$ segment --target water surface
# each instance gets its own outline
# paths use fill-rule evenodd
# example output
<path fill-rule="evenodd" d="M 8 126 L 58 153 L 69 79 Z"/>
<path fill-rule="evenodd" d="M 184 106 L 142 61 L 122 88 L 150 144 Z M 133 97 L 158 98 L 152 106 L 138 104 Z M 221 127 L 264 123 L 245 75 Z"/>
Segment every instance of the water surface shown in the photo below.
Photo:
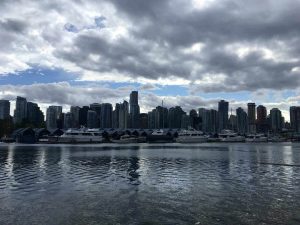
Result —
<path fill-rule="evenodd" d="M 300 224 L 300 145 L 291 143 L 261 144 L 215 144 L 138 144 L 116 145 L 112 144 L 98 145 L 0 145 L 0 224 L 8 225 L 31 224 L 43 225 L 54 224 L 70 225 L 143 224 L 259 224 Z"/>

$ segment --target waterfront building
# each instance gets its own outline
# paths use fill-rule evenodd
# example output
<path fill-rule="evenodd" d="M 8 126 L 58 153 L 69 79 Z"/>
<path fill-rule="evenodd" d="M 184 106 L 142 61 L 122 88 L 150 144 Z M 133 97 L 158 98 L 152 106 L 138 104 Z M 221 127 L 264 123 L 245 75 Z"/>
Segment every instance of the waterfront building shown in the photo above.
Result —
<path fill-rule="evenodd" d="M 149 129 L 153 129 L 157 128 L 155 126 L 155 119 L 156 109 L 151 110 L 153 111 L 148 112 L 148 127 Z"/>
<path fill-rule="evenodd" d="M 73 114 L 70 112 L 66 113 L 64 115 L 64 129 L 74 128 L 73 127 L 74 123 L 73 122 Z"/>
<path fill-rule="evenodd" d="M 119 120 L 118 124 L 118 128 L 125 129 L 129 128 L 128 127 L 129 115 L 129 106 L 128 102 L 124 100 L 123 103 L 120 103 L 119 108 L 119 114 L 118 118 Z"/>
<path fill-rule="evenodd" d="M 80 126 L 79 122 L 80 114 L 80 109 L 82 109 L 78 106 L 71 106 L 70 111 L 71 112 L 73 116 L 72 115 L 73 119 L 73 128 L 79 128 Z"/>
<path fill-rule="evenodd" d="M 112 108 L 113 108 L 111 104 L 109 103 L 102 103 L 101 106 L 101 113 L 100 122 L 101 128 L 112 128 Z"/>
<path fill-rule="evenodd" d="M 10 101 L 6 100 L 0 100 L 0 118 L 1 120 L 8 119 L 9 119 L 10 115 Z"/>
<path fill-rule="evenodd" d="M 240 107 L 236 109 L 237 123 L 237 131 L 239 134 L 243 134 L 247 133 L 248 129 L 247 124 L 248 126 L 248 122 L 247 113 Z"/>
<path fill-rule="evenodd" d="M 35 127 L 40 127 L 44 122 L 44 115 L 43 113 L 38 106 L 38 104 L 30 102 L 27 102 L 27 116 L 26 121 L 30 124 L 31 124 Z"/>
<path fill-rule="evenodd" d="M 191 127 L 191 117 L 189 115 L 183 114 L 181 120 L 181 129 L 189 129 L 187 128 Z"/>
<path fill-rule="evenodd" d="M 248 108 L 248 132 L 254 134 L 252 133 L 256 133 L 256 107 L 255 103 L 249 103 L 247 104 Z"/>
<path fill-rule="evenodd" d="M 290 109 L 290 120 L 291 130 L 292 128 L 294 132 L 299 133 L 300 133 L 300 107 L 298 106 L 291 106 Z"/>
<path fill-rule="evenodd" d="M 90 107 L 88 106 L 84 106 L 80 108 L 79 113 L 79 125 L 82 126 L 87 126 L 87 118 L 88 110 L 90 110 Z M 96 126 L 99 127 L 100 127 L 99 125 L 100 121 L 99 124 L 97 120 Z"/>
<path fill-rule="evenodd" d="M 164 107 L 160 106 L 157 106 L 155 110 L 155 128 L 158 129 L 164 128 L 168 128 L 168 109 Z"/>
<path fill-rule="evenodd" d="M 88 110 L 87 115 L 87 127 L 90 128 L 97 128 L 98 124 L 97 123 L 97 114 L 96 112 L 92 110 Z"/>
<path fill-rule="evenodd" d="M 214 134 L 217 133 L 218 129 L 218 114 L 217 110 L 212 109 L 207 112 L 208 116 L 206 117 L 208 117 L 207 128 L 207 132 Z"/>
<path fill-rule="evenodd" d="M 97 103 L 92 103 L 94 104 L 90 104 L 90 110 L 92 110 L 96 112 L 97 116 L 97 125 L 98 123 L 97 127 L 101 127 L 101 104 Z"/>
<path fill-rule="evenodd" d="M 62 124 L 63 118 L 61 117 L 62 113 L 62 106 L 50 106 L 47 108 L 46 115 L 46 125 L 47 129 L 50 129 L 63 128 Z M 61 124 L 58 124 L 58 120 L 60 120 Z"/>
<path fill-rule="evenodd" d="M 228 129 L 235 131 L 237 131 L 237 117 L 236 115 L 232 115 L 232 114 L 229 116 Z"/>
<path fill-rule="evenodd" d="M 119 128 L 119 118 L 120 110 L 121 106 L 120 105 L 122 104 L 116 103 L 115 108 L 113 112 L 112 119 L 112 127 L 115 128 Z"/>
<path fill-rule="evenodd" d="M 140 108 L 138 102 L 138 92 L 136 91 L 132 91 L 130 95 L 130 100 L 129 102 L 130 106 L 129 110 L 130 114 L 130 127 L 133 128 L 139 128 L 139 120 Z"/>
<path fill-rule="evenodd" d="M 171 128 L 180 128 L 181 126 L 181 121 L 182 115 L 186 114 L 185 113 L 180 106 L 176 106 L 171 108 L 168 110 L 168 127 Z"/>
<path fill-rule="evenodd" d="M 267 121 L 267 110 L 265 106 L 261 105 L 260 104 L 257 108 L 257 118 L 256 122 L 257 132 L 260 133 L 264 133 L 268 132 L 269 129 Z"/>
<path fill-rule="evenodd" d="M 23 122 L 27 117 L 27 102 L 26 98 L 20 97 L 21 96 L 17 96 L 16 102 L 16 106 L 14 112 L 14 122 L 15 124 L 19 124 Z"/>
<path fill-rule="evenodd" d="M 140 122 L 139 120 L 140 128 L 143 129 L 148 129 L 148 114 L 146 113 L 140 113 L 140 120 L 139 118 Z"/>
<path fill-rule="evenodd" d="M 221 100 L 218 104 L 219 124 L 218 122 L 219 127 L 219 131 L 223 131 L 221 130 L 226 129 L 228 128 L 228 115 L 229 103 L 227 101 L 223 100 Z"/>
<path fill-rule="evenodd" d="M 283 126 L 282 116 L 281 112 L 278 108 L 274 108 L 270 110 L 270 124 L 271 130 L 275 133 L 280 132 L 282 130 Z"/>

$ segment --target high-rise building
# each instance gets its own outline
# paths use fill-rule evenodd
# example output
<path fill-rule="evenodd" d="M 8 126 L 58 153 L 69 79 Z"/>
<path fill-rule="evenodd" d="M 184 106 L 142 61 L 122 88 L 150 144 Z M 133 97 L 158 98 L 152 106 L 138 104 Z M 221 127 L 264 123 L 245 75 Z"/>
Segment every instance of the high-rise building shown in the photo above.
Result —
<path fill-rule="evenodd" d="M 147 129 L 148 127 L 148 114 L 146 113 L 140 113 L 140 122 L 139 122 L 141 130 L 142 129 Z"/>
<path fill-rule="evenodd" d="M 128 128 L 129 112 L 129 107 L 128 102 L 124 100 L 123 103 L 120 104 L 119 109 L 119 124 L 118 122 L 119 128 L 123 129 L 127 129 Z"/>
<path fill-rule="evenodd" d="M 155 110 L 155 128 L 157 129 L 161 129 L 168 128 L 168 109 L 164 107 L 160 106 L 157 106 Z"/>
<path fill-rule="evenodd" d="M 227 101 L 221 100 L 218 104 L 219 124 L 218 122 L 219 127 L 219 131 L 223 131 L 221 130 L 226 129 L 228 128 L 228 115 L 229 103 Z"/>
<path fill-rule="evenodd" d="M 0 118 L 1 120 L 8 119 L 10 116 L 10 102 L 7 100 L 0 100 Z"/>
<path fill-rule="evenodd" d="M 84 106 L 80 108 L 79 113 L 79 125 L 82 126 L 87 126 L 87 118 L 88 110 L 90 110 L 90 107 L 88 106 Z M 97 128 L 100 127 L 99 124 L 101 122 L 97 123 Z"/>
<path fill-rule="evenodd" d="M 157 128 L 155 126 L 155 121 L 156 109 L 151 110 L 153 111 L 148 112 L 148 127 L 149 129 L 153 129 Z"/>
<path fill-rule="evenodd" d="M 112 127 L 115 128 L 119 128 L 119 117 L 121 105 L 120 103 L 116 103 L 115 108 L 113 112 L 112 119 Z"/>
<path fill-rule="evenodd" d="M 97 128 L 97 113 L 95 111 L 89 110 L 88 109 L 87 116 L 87 127 L 90 128 Z"/>
<path fill-rule="evenodd" d="M 218 129 L 218 112 L 216 110 L 212 109 L 210 111 L 209 109 L 208 116 L 208 131 L 206 131 L 213 134 L 217 133 Z"/>
<path fill-rule="evenodd" d="M 229 117 L 228 127 L 230 130 L 237 131 L 237 117 L 236 115 L 232 115 L 232 113 Z"/>
<path fill-rule="evenodd" d="M 247 133 L 248 129 L 248 122 L 247 113 L 240 107 L 236 109 L 237 123 L 237 131 L 239 134 L 243 134 Z"/>
<path fill-rule="evenodd" d="M 101 128 L 112 128 L 112 105 L 109 103 L 102 103 L 101 106 L 101 118 L 100 116 L 101 123 L 100 121 Z"/>
<path fill-rule="evenodd" d="M 292 128 L 294 132 L 299 133 L 300 133 L 300 107 L 298 106 L 291 106 L 290 109 L 290 120 L 291 130 Z"/>
<path fill-rule="evenodd" d="M 97 103 L 92 103 L 94 104 L 90 104 L 90 110 L 92 110 L 96 112 L 97 116 L 97 122 L 98 126 L 96 127 L 101 127 L 101 104 Z"/>
<path fill-rule="evenodd" d="M 209 110 L 204 108 L 199 108 L 198 111 L 200 123 L 200 127 L 199 127 L 201 131 L 205 132 L 209 132 Z"/>
<path fill-rule="evenodd" d="M 73 114 L 70 112 L 66 113 L 64 115 L 64 128 L 66 129 L 73 128 L 74 123 L 73 120 Z"/>
<path fill-rule="evenodd" d="M 181 120 L 181 129 L 188 129 L 191 125 L 191 117 L 189 115 L 183 114 Z"/>
<path fill-rule="evenodd" d="M 47 108 L 46 115 L 46 123 L 47 129 L 51 129 L 62 128 L 62 124 L 63 118 L 61 118 L 62 112 L 62 106 L 50 106 Z M 61 120 L 61 124 L 58 124 L 58 120 Z"/>
<path fill-rule="evenodd" d="M 40 109 L 36 103 L 28 102 L 27 103 L 27 116 L 26 120 L 31 124 L 36 127 L 40 127 L 43 124 L 44 120 L 44 115 L 42 111 Z"/>
<path fill-rule="evenodd" d="M 260 133 L 264 133 L 268 132 L 267 114 L 267 110 L 265 106 L 261 105 L 260 104 L 257 108 L 257 117 L 256 124 L 257 132 Z"/>
<path fill-rule="evenodd" d="M 80 116 L 80 107 L 78 106 L 71 106 L 70 111 L 73 115 L 72 118 L 73 116 L 73 128 L 79 128 L 80 126 L 79 122 Z"/>
<path fill-rule="evenodd" d="M 14 123 L 19 124 L 23 122 L 27 117 L 27 102 L 26 98 L 21 97 L 17 96 L 16 102 L 16 106 L 14 112 Z"/>
<path fill-rule="evenodd" d="M 186 114 L 182 109 L 180 106 L 176 106 L 171 108 L 168 110 L 168 127 L 173 129 L 180 128 L 181 126 L 181 121 L 182 115 Z"/>
<path fill-rule="evenodd" d="M 280 110 L 278 108 L 274 108 L 270 110 L 270 120 L 271 130 L 276 133 L 281 131 L 283 127 L 282 115 Z"/>
<path fill-rule="evenodd" d="M 218 132 L 218 113 L 216 110 L 212 109 L 199 108 L 198 113 L 199 111 L 199 119 L 201 120 L 200 129 L 201 130 L 204 132 L 214 134 Z"/>
<path fill-rule="evenodd" d="M 256 133 L 256 107 L 255 103 L 249 103 L 247 104 L 248 108 L 248 132 L 251 133 Z"/>
<path fill-rule="evenodd" d="M 129 102 L 130 106 L 129 110 L 130 114 L 130 127 L 133 128 L 139 128 L 139 120 L 140 108 L 138 102 L 138 92 L 136 91 L 132 91 L 130 95 L 130 100 Z"/>

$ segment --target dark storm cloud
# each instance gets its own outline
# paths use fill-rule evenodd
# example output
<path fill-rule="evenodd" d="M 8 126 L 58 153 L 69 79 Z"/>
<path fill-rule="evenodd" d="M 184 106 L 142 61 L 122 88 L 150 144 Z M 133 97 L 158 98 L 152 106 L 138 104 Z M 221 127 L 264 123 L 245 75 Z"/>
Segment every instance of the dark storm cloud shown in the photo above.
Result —
<path fill-rule="evenodd" d="M 100 81 L 103 74 L 111 74 L 111 80 L 119 81 L 116 76 L 121 75 L 129 79 L 142 78 L 150 79 L 152 83 L 158 83 L 163 79 L 171 81 L 178 79 L 191 82 L 191 90 L 194 94 L 198 91 L 212 92 L 269 89 L 280 90 L 298 87 L 300 83 L 299 69 L 300 63 L 300 0 L 277 1 L 243 0 L 199 1 L 204 7 L 196 8 L 192 3 L 198 1 L 173 0 L 154 0 L 150 1 L 128 0 L 104 0 L 95 2 L 90 0 L 64 1 L 31 1 L 19 0 L 17 4 L 22 4 L 27 13 L 22 20 L 13 19 L 18 13 L 15 7 L 11 7 L 11 1 L 3 0 L 0 4 L 0 12 L 5 13 L 8 8 L 15 14 L 10 17 L 4 17 L 0 22 L 0 38 L 3 43 L 0 48 L 4 52 L 16 52 L 21 49 L 27 49 L 32 55 L 33 49 L 38 53 L 44 50 L 49 58 L 45 64 L 50 65 L 61 62 L 60 66 L 67 70 L 72 70 L 66 62 L 70 62 L 84 74 L 91 71 L 98 76 Z M 20 62 L 13 64 L 16 68 L 20 65 L 33 63 L 25 61 L 26 57 L 16 57 Z M 10 58 L 4 62 L 2 71 L 11 71 L 3 67 L 9 63 Z M 42 12 L 43 17 L 31 16 Z M 121 28 L 125 29 L 124 33 L 117 33 Z M 113 9 L 103 7 L 104 3 Z M 91 27 L 96 29 L 82 29 Z M 244 51 L 242 55 L 238 53 Z"/>
<path fill-rule="evenodd" d="M 300 1 L 287 1 L 283 3 L 271 1 L 218 1 L 204 9 L 194 9 L 184 2 L 179 0 L 173 1 L 135 1 L 131 0 L 119 1 L 108 1 L 117 9 L 117 13 L 127 19 L 133 26 L 128 30 L 129 35 L 114 41 L 109 40 L 98 33 L 92 33 L 79 34 L 74 41 L 74 47 L 71 51 L 57 50 L 56 55 L 74 63 L 84 69 L 99 72 L 110 72 L 117 71 L 125 76 L 142 77 L 154 80 L 173 76 L 186 79 L 192 82 L 199 80 L 197 88 L 206 92 L 226 91 L 255 90 L 262 88 L 273 89 L 284 89 L 298 87 L 300 80 L 299 73 L 292 72 L 293 68 L 298 67 L 300 63 L 299 55 L 292 55 L 295 50 L 289 46 L 290 40 L 297 47 L 300 43 L 300 15 L 297 11 L 300 7 Z M 200 82 L 208 74 L 223 74 L 225 78 L 223 83 L 216 80 L 209 85 Z M 284 54 L 284 60 L 264 57 L 263 48 L 267 48 L 276 53 Z M 236 44 L 243 48 L 254 46 L 256 49 L 250 51 L 240 58 L 237 53 Z M 200 42 L 204 47 L 200 52 L 187 53 L 183 51 Z M 91 54 L 99 56 L 99 61 L 93 61 L 87 56 Z"/>

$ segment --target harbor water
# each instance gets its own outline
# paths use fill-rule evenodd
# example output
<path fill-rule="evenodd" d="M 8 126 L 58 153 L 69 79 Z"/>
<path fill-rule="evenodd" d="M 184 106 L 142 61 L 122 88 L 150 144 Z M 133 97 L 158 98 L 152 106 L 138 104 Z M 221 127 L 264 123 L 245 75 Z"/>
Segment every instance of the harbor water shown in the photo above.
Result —
<path fill-rule="evenodd" d="M 266 143 L 256 144 L 238 143 L 234 144 L 226 143 L 182 144 L 172 143 L 170 144 L 122 144 L 70 145 L 22 145 L 12 144 L 0 145 L 0 225 L 57 225 L 107 225 L 140 225 L 160 224 L 164 225 L 223 224 L 300 224 L 300 143 Z"/>

